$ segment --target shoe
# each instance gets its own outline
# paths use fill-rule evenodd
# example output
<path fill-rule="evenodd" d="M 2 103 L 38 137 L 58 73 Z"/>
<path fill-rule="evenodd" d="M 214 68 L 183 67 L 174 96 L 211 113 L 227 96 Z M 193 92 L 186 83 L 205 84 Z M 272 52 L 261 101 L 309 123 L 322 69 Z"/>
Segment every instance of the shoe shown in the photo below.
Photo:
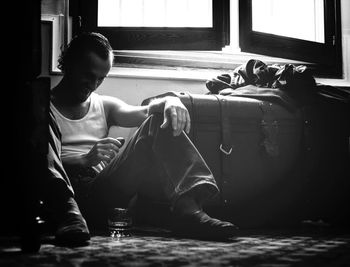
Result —
<path fill-rule="evenodd" d="M 235 236 L 239 228 L 230 222 L 224 221 L 210 217 L 208 214 L 203 211 L 197 211 L 190 214 L 179 215 L 174 218 L 172 226 L 172 231 L 176 236 L 208 240 L 225 240 Z"/>
<path fill-rule="evenodd" d="M 69 198 L 65 206 L 68 207 L 65 213 L 60 216 L 61 219 L 59 223 L 55 234 L 55 238 L 56 244 L 63 246 L 78 246 L 87 244 L 88 240 L 90 240 L 90 233 L 86 222 L 82 215 L 74 198 Z"/>

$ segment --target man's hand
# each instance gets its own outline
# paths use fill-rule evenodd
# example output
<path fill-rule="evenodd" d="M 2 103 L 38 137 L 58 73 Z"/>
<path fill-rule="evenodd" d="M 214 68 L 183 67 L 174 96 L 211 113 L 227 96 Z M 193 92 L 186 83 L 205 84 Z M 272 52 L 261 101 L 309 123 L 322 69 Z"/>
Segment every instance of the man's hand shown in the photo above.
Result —
<path fill-rule="evenodd" d="M 102 162 L 107 165 L 119 152 L 120 148 L 123 144 L 124 142 L 120 139 L 116 139 L 109 137 L 97 141 L 90 151 L 85 155 L 84 160 L 85 166 L 94 166 Z"/>
<path fill-rule="evenodd" d="M 171 124 L 173 131 L 173 135 L 175 136 L 179 136 L 184 129 L 187 134 L 190 132 L 191 122 L 190 116 L 188 111 L 179 98 L 177 97 L 167 96 L 169 97 L 165 97 L 164 110 L 164 120 L 161 126 L 161 128 L 165 128 L 170 124 Z"/>

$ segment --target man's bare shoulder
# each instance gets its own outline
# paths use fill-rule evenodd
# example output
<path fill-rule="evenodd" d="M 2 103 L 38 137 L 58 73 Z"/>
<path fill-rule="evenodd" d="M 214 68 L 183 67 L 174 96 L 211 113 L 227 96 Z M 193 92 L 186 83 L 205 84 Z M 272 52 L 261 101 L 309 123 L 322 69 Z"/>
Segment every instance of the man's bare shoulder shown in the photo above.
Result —
<path fill-rule="evenodd" d="M 127 103 L 120 99 L 116 97 L 107 95 L 99 95 L 99 96 L 102 100 L 105 107 L 113 108 L 117 108 L 122 107 L 126 105 L 127 105 Z"/>
<path fill-rule="evenodd" d="M 147 106 L 136 106 L 128 104 L 122 100 L 113 96 L 101 95 L 101 96 L 105 110 L 107 121 L 109 125 L 117 125 L 123 127 L 136 127 L 140 126 L 142 122 L 146 119 L 147 115 Z"/>

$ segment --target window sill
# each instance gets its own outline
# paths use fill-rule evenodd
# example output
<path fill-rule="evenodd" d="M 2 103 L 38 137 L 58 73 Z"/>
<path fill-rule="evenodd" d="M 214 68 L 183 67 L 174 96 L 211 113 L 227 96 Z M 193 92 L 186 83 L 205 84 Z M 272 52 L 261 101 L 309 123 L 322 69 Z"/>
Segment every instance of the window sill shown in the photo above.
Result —
<path fill-rule="evenodd" d="M 127 66 L 114 66 L 107 77 L 130 78 L 148 79 L 165 80 L 205 81 L 211 78 L 219 75 L 223 73 L 223 71 L 211 69 L 192 68 L 180 67 L 171 67 L 161 66 L 157 67 L 144 65 L 142 66 Z"/>
<path fill-rule="evenodd" d="M 241 52 L 237 49 L 228 47 L 223 49 L 223 51 L 139 51 L 141 50 L 133 51 L 123 50 L 115 52 L 115 66 L 121 67 L 125 66 L 139 68 L 137 67 L 156 68 L 160 69 L 162 68 L 177 67 L 209 69 L 228 70 L 233 70 L 238 66 L 245 63 L 251 58 L 258 59 L 267 64 L 285 64 L 289 63 L 294 64 L 307 64 L 307 62 L 298 61 L 274 57 L 265 56 L 254 54 Z"/>
<path fill-rule="evenodd" d="M 111 77 L 131 78 L 154 79 L 179 80 L 196 81 L 205 81 L 224 73 L 231 73 L 237 67 L 246 63 L 250 58 L 258 59 L 267 64 L 308 64 L 305 62 L 288 60 L 280 58 L 276 58 L 247 53 L 243 53 L 231 50 L 227 52 L 185 51 L 118 51 L 115 56 L 115 63 L 109 75 Z M 329 85 L 345 87 L 350 87 L 350 82 L 349 78 L 342 79 L 320 78 L 316 78 L 316 82 Z"/>
<path fill-rule="evenodd" d="M 234 51 L 228 47 L 227 51 L 220 52 L 206 51 L 117 51 L 115 54 L 115 63 L 110 73 L 110 76 L 119 77 L 147 78 L 156 79 L 196 80 L 203 81 L 223 73 L 230 73 L 237 67 L 246 63 L 250 58 L 258 59 L 268 64 L 302 64 L 306 62 L 288 60 L 280 58 L 275 58 Z"/>

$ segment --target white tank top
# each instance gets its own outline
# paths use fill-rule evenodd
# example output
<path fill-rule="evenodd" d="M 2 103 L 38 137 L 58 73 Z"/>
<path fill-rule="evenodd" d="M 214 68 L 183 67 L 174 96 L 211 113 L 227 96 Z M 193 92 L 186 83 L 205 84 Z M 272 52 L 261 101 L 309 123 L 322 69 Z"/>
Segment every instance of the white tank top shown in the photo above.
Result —
<path fill-rule="evenodd" d="M 50 104 L 62 134 L 62 152 L 61 156 L 63 160 L 72 157 L 81 156 L 79 155 L 85 154 L 90 151 L 94 144 L 101 139 L 107 137 L 108 133 L 108 128 L 102 100 L 97 93 L 92 93 L 90 97 L 90 104 L 88 112 L 82 119 L 72 120 L 66 117 L 58 111 L 52 103 Z M 105 167 L 100 164 L 94 167 L 94 169 L 99 172 Z"/>

